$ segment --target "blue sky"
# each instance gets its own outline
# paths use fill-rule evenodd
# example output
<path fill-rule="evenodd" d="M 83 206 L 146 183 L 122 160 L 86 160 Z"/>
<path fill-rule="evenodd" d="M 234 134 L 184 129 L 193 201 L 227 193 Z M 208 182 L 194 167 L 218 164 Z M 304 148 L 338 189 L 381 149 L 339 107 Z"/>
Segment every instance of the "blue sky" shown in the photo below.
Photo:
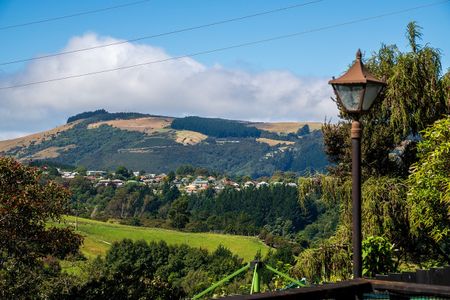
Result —
<path fill-rule="evenodd" d="M 260 120 L 321 120 L 325 117 L 333 117 L 335 110 L 321 103 L 332 91 L 323 92 L 327 79 L 344 71 L 351 62 L 358 47 L 368 54 L 378 49 L 381 43 L 396 44 L 402 49 L 406 50 L 405 30 L 407 23 L 414 20 L 423 28 L 423 41 L 442 51 L 442 63 L 444 71 L 450 67 L 450 40 L 447 35 L 450 24 L 450 1 L 441 4 L 396 15 L 276 41 L 199 56 L 185 63 L 193 68 L 178 82 L 190 82 L 193 90 L 202 90 L 204 81 L 209 83 L 205 89 L 212 91 L 203 97 L 185 90 L 180 88 L 179 94 L 169 91 L 153 94 L 146 90 L 131 89 L 115 91 L 124 98 L 130 98 L 128 107 L 119 99 L 100 93 L 80 79 L 69 83 L 56 82 L 34 88 L 23 88 L 19 91 L 0 91 L 0 116 L 9 115 L 5 124 L 0 126 L 0 139 L 12 137 L 58 125 L 71 114 L 101 106 L 111 110 L 125 110 L 177 115 L 197 114 L 211 116 Z M 95 71 L 93 62 L 111 56 L 112 61 L 96 66 L 101 69 L 117 67 L 115 63 L 127 55 L 131 55 L 121 62 L 128 62 L 139 56 L 143 61 L 150 61 L 156 57 L 170 57 L 229 46 L 291 33 L 300 32 L 432 3 L 440 1 L 373 1 L 326 0 L 271 14 L 197 30 L 140 41 L 119 53 L 92 51 L 91 58 L 85 56 L 67 55 L 54 59 L 44 59 L 37 62 L 0 66 L 0 86 Z M 77 48 L 81 45 L 86 46 L 96 45 L 108 39 L 113 41 L 160 33 L 247 15 L 311 1 L 233 0 L 192 0 L 188 1 L 152 0 L 130 6 L 56 21 L 0 30 L 1 48 L 0 63 Z M 124 0 L 106 1 L 53 1 L 0 0 L 0 27 L 61 16 L 133 2 Z M 246 100 L 263 100 L 266 110 L 246 111 L 229 109 L 226 103 L 238 108 Z M 92 76 L 91 81 L 98 80 L 107 86 L 117 86 L 112 74 Z M 316 111 L 303 109 L 294 115 L 290 106 L 299 103 L 308 106 L 312 102 L 321 104 L 315 107 Z M 150 80 L 154 82 L 167 78 L 168 82 L 181 66 L 173 66 L 173 74 L 166 70 Z M 143 70 L 135 69 L 122 72 L 122 78 L 134 77 Z M 223 86 L 218 81 L 243 82 L 247 84 L 241 92 L 239 83 Z M 271 107 L 281 105 L 284 98 L 287 106 L 269 114 Z M 165 107 L 157 99 L 178 98 Z M 71 89 L 77 90 L 77 98 L 62 93 Z M 19 126 L 26 117 L 31 119 L 29 126 Z M 280 79 L 286 88 L 270 95 L 272 90 L 280 89 Z M 229 94 L 226 99 L 219 99 L 215 108 L 214 100 L 224 94 Z M 22 109 L 32 103 L 30 115 Z M 181 109 L 175 109 L 182 102 L 190 102 Z M 309 94 L 308 99 L 293 94 Z M 26 99 L 26 103 L 17 103 L 19 98 Z M 49 100 L 56 93 L 61 98 Z M 235 104 L 229 99 L 240 98 Z M 273 89 L 263 89 L 272 83 Z M 109 82 L 103 82 L 106 77 L 111 77 Z M 150 78 L 146 72 L 141 77 Z M 159 48 L 163 53 L 155 53 Z M 134 81 L 130 85 L 138 84 Z"/>

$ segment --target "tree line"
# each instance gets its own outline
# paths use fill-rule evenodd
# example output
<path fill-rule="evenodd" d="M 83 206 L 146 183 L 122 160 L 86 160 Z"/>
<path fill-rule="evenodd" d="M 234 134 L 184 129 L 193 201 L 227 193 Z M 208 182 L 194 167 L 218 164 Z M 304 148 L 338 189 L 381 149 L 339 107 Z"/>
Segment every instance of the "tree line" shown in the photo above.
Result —
<path fill-rule="evenodd" d="M 174 119 L 171 125 L 172 129 L 185 130 L 190 130 L 202 133 L 206 135 L 218 138 L 235 137 L 243 138 L 250 137 L 258 137 L 262 134 L 260 130 L 252 126 L 247 126 L 247 124 L 238 121 L 228 120 L 216 118 L 205 118 L 194 116 L 188 116 L 190 117 L 178 118 Z"/>

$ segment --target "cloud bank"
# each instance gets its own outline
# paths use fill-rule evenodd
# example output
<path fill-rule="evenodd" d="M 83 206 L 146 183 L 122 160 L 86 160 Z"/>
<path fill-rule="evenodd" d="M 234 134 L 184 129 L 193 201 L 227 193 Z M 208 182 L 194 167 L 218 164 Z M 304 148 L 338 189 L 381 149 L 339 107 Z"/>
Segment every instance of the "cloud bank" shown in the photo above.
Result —
<path fill-rule="evenodd" d="M 119 111 L 138 112 L 174 116 L 194 115 L 258 121 L 323 121 L 325 117 L 333 117 L 337 115 L 335 104 L 330 100 L 331 90 L 325 78 L 299 77 L 288 71 L 280 70 L 272 70 L 260 72 L 251 72 L 240 69 L 228 69 L 219 65 L 208 67 L 191 58 L 183 58 L 124 70 L 20 88 L 0 91 L 0 140 L 55 127 L 63 123 L 67 117 L 80 112 L 102 108 L 114 112 Z M 163 60 L 172 57 L 163 49 L 147 45 L 126 43 L 120 45 L 33 61 L 21 71 L 0 78 L 0 86 L 7 86 L 17 84 L 92 72 L 145 62 Z M 71 39 L 62 51 L 68 51 L 119 41 L 113 38 L 89 33 Z"/>

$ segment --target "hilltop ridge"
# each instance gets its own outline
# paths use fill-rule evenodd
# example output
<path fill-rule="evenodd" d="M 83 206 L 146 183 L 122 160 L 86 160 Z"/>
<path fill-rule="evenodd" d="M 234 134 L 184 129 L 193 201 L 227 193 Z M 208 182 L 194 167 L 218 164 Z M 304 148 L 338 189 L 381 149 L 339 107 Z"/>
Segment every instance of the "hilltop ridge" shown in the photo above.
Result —
<path fill-rule="evenodd" d="M 179 118 L 131 112 L 110 113 L 103 109 L 90 112 L 85 112 L 69 117 L 66 124 L 47 131 L 11 140 L 0 141 L 0 154 L 12 156 L 22 161 L 33 160 L 45 160 L 84 166 L 91 169 L 115 169 L 119 164 L 135 170 L 143 170 L 151 172 L 164 172 L 185 164 L 197 166 L 238 175 L 264 176 L 269 175 L 278 170 L 301 173 L 324 170 L 327 163 L 322 147 L 322 136 L 319 123 L 282 122 L 270 123 L 240 121 L 214 118 L 192 117 Z"/>

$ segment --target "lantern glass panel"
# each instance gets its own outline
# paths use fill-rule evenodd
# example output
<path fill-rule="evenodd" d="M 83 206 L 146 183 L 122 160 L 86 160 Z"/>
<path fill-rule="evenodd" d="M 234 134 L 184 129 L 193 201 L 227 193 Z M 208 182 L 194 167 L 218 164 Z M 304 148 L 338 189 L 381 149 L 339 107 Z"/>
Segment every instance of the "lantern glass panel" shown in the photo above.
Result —
<path fill-rule="evenodd" d="M 371 107 L 381 90 L 383 86 L 379 84 L 367 83 L 364 98 L 363 105 L 362 107 L 363 111 L 368 111 Z"/>
<path fill-rule="evenodd" d="M 358 111 L 360 107 L 361 98 L 363 87 L 362 85 L 345 85 L 335 84 L 334 86 L 339 97 L 346 110 L 351 111 Z"/>

